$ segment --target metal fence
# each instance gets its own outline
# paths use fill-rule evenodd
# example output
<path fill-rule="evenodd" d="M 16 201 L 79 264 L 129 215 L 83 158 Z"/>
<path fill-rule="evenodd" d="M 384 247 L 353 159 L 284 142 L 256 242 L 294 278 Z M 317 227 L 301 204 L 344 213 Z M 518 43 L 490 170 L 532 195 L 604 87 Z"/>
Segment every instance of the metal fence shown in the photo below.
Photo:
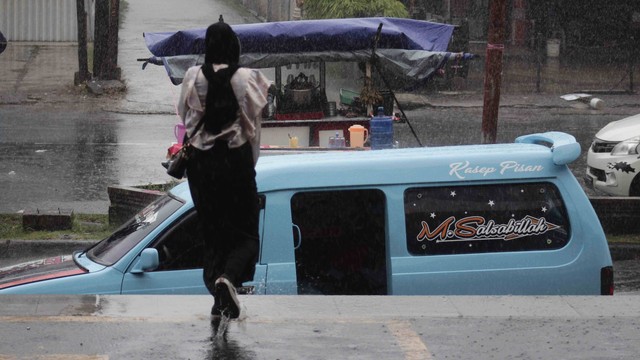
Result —
<path fill-rule="evenodd" d="M 77 0 L 0 0 L 0 30 L 9 41 L 32 41 L 55 42 L 76 42 L 78 38 L 77 21 Z M 93 41 L 94 27 L 95 0 L 84 0 L 87 17 L 87 41 Z"/>

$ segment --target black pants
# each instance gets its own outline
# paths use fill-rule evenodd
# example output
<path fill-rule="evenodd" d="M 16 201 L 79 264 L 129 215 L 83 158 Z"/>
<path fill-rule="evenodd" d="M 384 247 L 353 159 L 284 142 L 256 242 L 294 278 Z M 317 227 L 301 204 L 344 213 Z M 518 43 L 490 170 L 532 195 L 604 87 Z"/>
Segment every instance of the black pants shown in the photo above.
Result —
<path fill-rule="evenodd" d="M 225 142 L 217 142 L 211 150 L 202 151 L 194 148 L 187 169 L 187 173 L 191 194 L 198 214 L 200 230 L 204 241 L 204 281 L 210 293 L 214 294 L 214 281 L 223 274 L 236 286 L 240 286 L 243 282 L 253 280 L 259 248 L 259 207 L 252 150 L 249 142 L 236 149 L 229 149 Z"/>

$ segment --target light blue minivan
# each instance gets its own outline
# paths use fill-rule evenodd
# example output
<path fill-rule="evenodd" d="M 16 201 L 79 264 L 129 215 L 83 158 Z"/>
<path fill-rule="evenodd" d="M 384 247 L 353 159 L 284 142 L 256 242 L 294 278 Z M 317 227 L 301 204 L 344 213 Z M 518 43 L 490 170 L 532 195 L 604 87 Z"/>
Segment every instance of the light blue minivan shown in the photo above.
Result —
<path fill-rule="evenodd" d="M 521 136 L 512 144 L 481 145 L 358 151 L 337 151 L 260 157 L 257 168 L 258 187 L 261 198 L 261 250 L 253 282 L 244 284 L 243 290 L 256 294 L 403 295 L 556 295 L 565 294 L 580 295 L 613 294 L 613 268 L 608 246 L 599 221 L 587 197 L 566 165 L 580 156 L 580 146 L 571 135 L 557 132 Z M 89 249 L 67 256 L 0 269 L 0 293 L 145 294 L 207 294 L 201 278 L 202 251 L 195 224 L 196 216 L 187 183 L 182 183 L 142 211 L 112 235 Z"/>

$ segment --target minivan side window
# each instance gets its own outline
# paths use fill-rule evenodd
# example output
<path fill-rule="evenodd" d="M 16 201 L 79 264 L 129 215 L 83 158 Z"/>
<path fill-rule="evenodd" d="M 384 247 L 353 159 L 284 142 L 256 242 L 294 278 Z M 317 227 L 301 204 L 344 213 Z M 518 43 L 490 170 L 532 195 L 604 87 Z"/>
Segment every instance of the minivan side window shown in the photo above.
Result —
<path fill-rule="evenodd" d="M 547 250 L 559 249 L 565 246 L 570 238 L 570 226 L 565 206 L 558 190 L 554 184 L 544 183 L 502 184 L 465 186 L 426 187 L 406 189 L 404 194 L 405 222 L 408 251 L 414 255 L 435 255 Z"/>
<path fill-rule="evenodd" d="M 387 295 L 387 288 L 385 212 L 386 205 L 384 193 L 376 188 L 364 190 L 342 190 L 303 192 L 295 193 L 291 201 L 298 294 L 353 295 Z"/>
<path fill-rule="evenodd" d="M 160 261 L 160 265 L 156 271 L 169 271 L 195 269 L 203 268 L 203 245 L 201 233 L 198 224 L 198 218 L 197 213 L 194 209 L 174 223 L 167 232 L 154 242 L 153 247 L 158 250 Z"/>

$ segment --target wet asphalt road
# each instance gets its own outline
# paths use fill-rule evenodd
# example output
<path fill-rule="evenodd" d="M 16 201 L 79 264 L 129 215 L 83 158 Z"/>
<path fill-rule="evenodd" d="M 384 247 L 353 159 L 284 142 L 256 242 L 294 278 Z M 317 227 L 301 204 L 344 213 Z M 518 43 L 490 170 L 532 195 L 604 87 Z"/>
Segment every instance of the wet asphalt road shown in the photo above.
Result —
<path fill-rule="evenodd" d="M 626 260 L 614 261 L 615 294 L 634 295 L 640 295 L 640 261 L 636 260 Z"/>
<path fill-rule="evenodd" d="M 27 209 L 50 210 L 60 208 L 73 210 L 80 213 L 106 213 L 108 209 L 107 186 L 112 185 L 138 185 L 165 182 L 169 179 L 160 165 L 172 137 L 174 118 L 166 115 L 128 115 L 68 106 L 56 106 L 28 105 L 29 121 L 24 118 L 25 106 L 3 106 L 0 110 L 0 180 L 4 188 L 0 195 L 0 212 L 9 213 Z"/>

